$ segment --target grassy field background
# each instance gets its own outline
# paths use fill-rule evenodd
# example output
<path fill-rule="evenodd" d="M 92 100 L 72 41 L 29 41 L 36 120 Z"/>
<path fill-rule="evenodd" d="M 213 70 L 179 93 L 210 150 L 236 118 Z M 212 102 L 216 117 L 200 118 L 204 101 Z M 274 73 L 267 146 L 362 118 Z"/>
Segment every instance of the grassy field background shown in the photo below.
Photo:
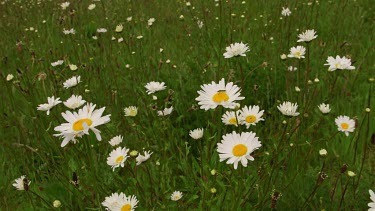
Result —
<path fill-rule="evenodd" d="M 374 51 L 374 4 L 369 0 L 308 1 L 304 0 L 276 1 L 194 1 L 189 2 L 164 0 L 110 1 L 71 1 L 66 11 L 60 7 L 61 1 L 2 1 L 0 5 L 1 106 L 0 191 L 0 210 L 105 210 L 101 204 L 105 198 L 115 192 L 138 196 L 138 210 L 269 210 L 275 207 L 280 210 L 366 210 L 370 201 L 369 189 L 375 190 L 375 115 L 374 81 L 375 76 Z M 77 143 L 61 147 L 61 139 L 53 136 L 55 127 L 64 122 L 61 113 L 68 110 L 62 103 L 53 108 L 50 115 L 36 109 L 38 105 L 46 102 L 48 97 L 55 96 L 64 101 L 73 94 L 80 95 L 85 100 L 106 108 L 103 115 L 111 114 L 111 122 L 98 127 L 104 139 L 99 143 L 92 132 Z M 219 107 L 214 110 L 205 111 L 199 108 L 196 99 L 202 84 L 217 82 L 222 78 L 243 88 L 240 94 L 245 97 L 240 106 L 257 105 L 265 112 L 263 121 L 249 128 L 224 125 L 221 121 L 222 114 L 229 109 Z M 256 159 L 246 167 L 239 165 L 237 170 L 219 159 L 216 149 L 223 135 L 232 132 L 254 131 L 263 145 L 251 155 Z M 109 154 L 114 148 L 107 142 L 116 135 L 125 136 L 121 146 L 141 152 L 148 150 L 153 152 L 149 160 L 136 167 L 134 157 L 129 157 L 124 166 L 113 171 L 106 161 Z M 338 55 L 350 58 L 356 70 L 337 70 L 330 73 L 325 65 L 327 57 Z M 224 59 L 225 48 L 234 42 L 248 43 L 250 50 L 245 57 Z M 346 115 L 356 120 L 356 130 L 348 136 L 338 131 L 334 119 L 340 115 Z M 291 58 L 282 61 L 280 55 L 289 53 L 289 49 L 298 45 L 309 46 L 310 56 L 302 60 Z M 282 115 L 276 107 L 285 100 L 298 103 L 299 116 L 290 118 Z M 167 89 L 154 94 L 157 100 L 148 95 L 144 86 L 151 81 L 165 82 Z M 297 42 L 297 35 L 308 29 L 316 29 L 318 37 L 307 44 Z M 31 182 L 29 191 L 17 191 L 11 184 L 22 175 L 26 175 Z M 79 74 L 82 82 L 70 89 L 65 89 L 62 84 L 68 79 Z M 205 128 L 203 140 L 194 140 L 189 135 L 189 130 Z M 138 106 L 138 116 L 125 118 L 123 109 L 129 106 Z M 322 103 L 329 103 L 333 111 L 324 116 L 316 106 Z M 171 105 L 174 109 L 171 115 L 161 117 L 155 112 Z M 170 196 L 174 190 L 182 191 L 183 197 L 177 202 L 171 200 Z M 286 18 L 280 14 L 283 7 L 289 7 L 292 14 Z M 79 186 L 71 183 L 73 173 L 79 177 Z M 64 35 L 63 28 L 76 30 L 76 34 Z M 53 67 L 50 63 L 64 59 L 63 65 Z M 123 24 L 123 32 L 114 32 L 117 24 Z M 319 156 L 319 149 L 327 149 L 327 157 Z M 61 200 L 61 208 L 52 207 L 55 200 Z M 299 69 L 293 73 L 286 69 L 293 65 Z M 97 28 L 107 28 L 107 33 L 97 33 Z M 155 22 L 149 27 L 147 20 L 155 17 Z M 323 180 L 318 179 L 323 171 L 328 177 Z M 353 171 L 357 176 L 349 177 L 346 171 Z M 69 64 L 77 65 L 77 70 L 71 71 Z M 92 11 L 87 8 L 93 2 L 96 6 Z M 12 80 L 7 80 L 7 74 L 15 75 Z M 203 21 L 203 28 L 198 26 L 197 21 Z M 300 92 L 295 91 L 296 86 L 300 88 Z"/>

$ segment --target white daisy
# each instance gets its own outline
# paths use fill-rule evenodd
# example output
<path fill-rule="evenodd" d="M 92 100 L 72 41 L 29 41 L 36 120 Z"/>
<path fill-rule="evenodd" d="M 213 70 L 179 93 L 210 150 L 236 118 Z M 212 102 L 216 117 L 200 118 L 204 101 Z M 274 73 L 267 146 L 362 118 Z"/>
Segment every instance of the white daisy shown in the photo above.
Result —
<path fill-rule="evenodd" d="M 14 75 L 12 74 L 8 74 L 6 78 L 7 81 L 11 81 L 14 77 Z"/>
<path fill-rule="evenodd" d="M 182 192 L 178 191 L 174 191 L 171 195 L 171 197 L 170 195 L 171 200 L 176 201 L 180 200 L 183 196 Z"/>
<path fill-rule="evenodd" d="M 249 51 L 247 44 L 245 44 L 241 42 L 242 43 L 236 43 L 229 45 L 231 46 L 226 47 L 226 52 L 222 55 L 226 58 L 230 58 L 238 56 L 246 56 L 246 54 L 245 53 Z"/>
<path fill-rule="evenodd" d="M 226 108 L 234 108 L 236 104 L 235 100 L 242 100 L 245 98 L 240 96 L 240 89 L 237 85 L 233 85 L 233 82 L 226 84 L 224 78 L 217 84 L 213 82 L 210 84 L 205 84 L 201 86 L 202 90 L 198 91 L 199 97 L 196 98 L 197 101 L 199 101 L 198 104 L 201 105 L 200 109 L 204 109 L 207 110 L 216 108 L 219 104 Z"/>
<path fill-rule="evenodd" d="M 370 200 L 373 202 L 368 203 L 368 206 L 371 207 L 367 210 L 369 211 L 375 211 L 375 193 L 371 190 L 369 190 L 370 198 Z"/>
<path fill-rule="evenodd" d="M 155 22 L 155 18 L 150 18 L 148 21 L 148 26 L 154 25 L 152 24 Z"/>
<path fill-rule="evenodd" d="M 282 114 L 288 116 L 297 116 L 300 114 L 297 112 L 296 111 L 298 107 L 297 103 L 294 103 L 294 104 L 288 101 L 284 101 L 283 104 L 281 104 L 278 106 L 277 107 Z"/>
<path fill-rule="evenodd" d="M 62 123 L 61 125 L 54 128 L 55 131 L 60 132 L 60 134 L 56 134 L 53 136 L 60 136 L 64 138 L 63 143 L 62 141 L 61 147 L 63 147 L 71 141 L 74 143 L 76 142 L 76 137 L 81 137 L 85 134 L 89 134 L 89 130 L 92 130 L 96 136 L 97 140 L 101 142 L 101 138 L 100 131 L 95 127 L 110 122 L 110 114 L 102 117 L 105 107 L 101 108 L 102 109 L 95 110 L 96 105 L 90 103 L 86 105 L 81 109 L 77 112 L 73 112 L 68 111 L 61 113 L 63 117 L 68 123 Z"/>
<path fill-rule="evenodd" d="M 98 28 L 97 31 L 99 33 L 106 33 L 107 31 L 107 29 L 103 28 Z"/>
<path fill-rule="evenodd" d="M 203 137 L 204 133 L 204 129 L 202 128 L 196 128 L 198 129 L 190 130 L 189 133 L 190 137 L 192 137 L 192 138 L 197 140 Z"/>
<path fill-rule="evenodd" d="M 63 10 L 65 10 L 68 6 L 69 8 L 70 2 L 62 2 L 64 3 L 60 3 L 62 4 L 60 5 Z"/>
<path fill-rule="evenodd" d="M 54 67 L 60 65 L 61 65 L 65 62 L 63 60 L 59 60 L 55 62 L 53 62 L 50 64 Z"/>
<path fill-rule="evenodd" d="M 125 195 L 122 193 L 120 193 L 120 195 L 117 193 L 112 193 L 112 195 L 108 197 L 105 197 L 105 200 L 101 203 L 105 208 L 106 206 L 106 210 L 114 210 L 118 205 L 119 207 L 119 198 L 121 197 L 125 197 L 121 195 Z"/>
<path fill-rule="evenodd" d="M 290 50 L 290 55 L 289 53 L 288 57 L 293 58 L 299 58 L 297 59 L 305 58 L 305 51 L 306 51 L 305 47 L 301 46 L 295 46 L 297 47 L 292 47 Z"/>
<path fill-rule="evenodd" d="M 344 132 L 346 136 L 349 136 L 349 132 L 354 132 L 355 128 L 355 121 L 347 116 L 340 116 L 335 119 L 335 122 L 338 127 L 338 130 Z"/>
<path fill-rule="evenodd" d="M 50 109 L 51 109 L 56 105 L 62 102 L 61 100 L 60 102 L 60 98 L 56 98 L 55 100 L 54 96 L 47 98 L 48 102 L 49 103 L 43 104 L 38 105 L 37 110 L 43 111 L 47 111 L 47 115 L 51 114 L 50 113 Z"/>
<path fill-rule="evenodd" d="M 202 21 L 198 20 L 197 23 L 199 29 L 201 29 L 203 27 L 204 23 Z"/>
<path fill-rule="evenodd" d="M 163 108 L 165 109 L 161 111 L 157 111 L 158 116 L 166 116 L 171 114 L 173 110 L 173 109 L 172 105 L 170 108 Z"/>
<path fill-rule="evenodd" d="M 227 160 L 226 164 L 234 164 L 234 169 L 237 169 L 239 161 L 245 167 L 247 167 L 248 160 L 254 161 L 254 158 L 249 154 L 260 147 L 261 147 L 261 143 L 256 136 L 256 134 L 252 132 L 246 132 L 238 134 L 234 131 L 233 132 L 225 135 L 223 135 L 223 140 L 217 144 L 218 146 L 217 150 L 220 158 L 220 162 Z"/>
<path fill-rule="evenodd" d="M 231 125 L 238 126 L 238 125 L 240 121 L 239 122 L 239 117 L 240 111 L 226 111 L 222 116 L 221 121 L 222 119 L 222 122 L 226 125 Z"/>
<path fill-rule="evenodd" d="M 145 88 L 148 90 L 146 91 L 148 95 L 149 95 L 158 91 L 160 91 L 166 89 L 165 83 L 163 82 L 158 82 L 152 81 L 148 83 L 145 86 Z"/>
<path fill-rule="evenodd" d="M 114 137 L 109 141 L 109 144 L 112 146 L 120 145 L 118 144 L 122 143 L 123 139 L 124 138 L 120 135 L 119 135 Z"/>
<path fill-rule="evenodd" d="M 124 109 L 125 116 L 133 116 L 133 117 L 137 115 L 138 108 L 134 106 L 130 106 L 125 108 Z"/>
<path fill-rule="evenodd" d="M 78 65 L 70 64 L 69 65 L 70 70 L 74 71 L 77 70 L 78 67 L 76 66 Z"/>
<path fill-rule="evenodd" d="M 337 54 L 336 58 L 329 56 L 327 60 L 325 60 L 329 63 L 323 65 L 329 65 L 329 67 L 328 71 L 334 71 L 338 69 L 341 70 L 352 70 L 356 68 L 353 66 L 351 66 L 351 60 L 345 57 L 345 56 L 342 58 L 338 55 Z"/>
<path fill-rule="evenodd" d="M 314 29 L 310 30 L 307 30 L 304 32 L 298 35 L 299 39 L 297 42 L 309 42 L 317 37 L 317 35 L 315 35 L 316 33 Z"/>
<path fill-rule="evenodd" d="M 137 161 L 136 165 L 139 165 L 143 162 L 147 161 L 153 153 L 153 152 L 148 151 L 144 151 L 144 156 L 140 154 L 139 153 L 136 159 L 136 163 Z"/>
<path fill-rule="evenodd" d="M 63 31 L 64 34 L 66 35 L 70 34 L 74 34 L 77 32 L 73 29 L 75 28 L 72 28 L 68 30 L 64 28 Z"/>
<path fill-rule="evenodd" d="M 116 32 L 122 32 L 123 28 L 123 26 L 124 25 L 120 24 L 116 26 L 115 31 Z"/>
<path fill-rule="evenodd" d="M 265 119 L 261 118 L 264 112 L 264 110 L 260 110 L 259 106 L 255 105 L 256 106 L 248 106 L 250 107 L 244 106 L 240 111 L 240 116 L 239 114 L 240 124 L 245 124 L 248 129 L 251 125 L 255 125 L 260 121 L 265 121 L 263 120 Z"/>
<path fill-rule="evenodd" d="M 72 95 L 71 97 L 64 102 L 63 102 L 65 106 L 71 109 L 75 109 L 80 107 L 87 102 L 84 100 L 82 100 L 82 96 L 79 95 L 75 96 L 77 95 Z"/>
<path fill-rule="evenodd" d="M 290 16 L 291 12 L 289 8 L 286 8 L 282 7 L 282 12 L 280 13 L 284 16 Z"/>
<path fill-rule="evenodd" d="M 88 6 L 88 10 L 92 10 L 97 6 L 95 4 L 91 4 Z"/>
<path fill-rule="evenodd" d="M 120 194 L 119 198 L 118 203 L 115 207 L 114 211 L 134 211 L 137 206 L 138 202 L 137 198 L 134 195 L 126 197 L 126 195 L 121 193 Z"/>
<path fill-rule="evenodd" d="M 328 104 L 323 103 L 318 106 L 318 107 L 320 111 L 324 114 L 326 114 L 330 112 L 331 110 L 329 104 Z"/>
<path fill-rule="evenodd" d="M 129 157 L 127 154 L 129 150 L 125 147 L 123 148 L 119 147 L 115 149 L 110 153 L 108 158 L 107 159 L 107 164 L 111 166 L 113 170 L 113 171 L 118 167 L 124 167 L 124 164 L 128 157 Z"/>
<path fill-rule="evenodd" d="M 29 181 L 26 179 L 25 179 L 26 177 L 24 174 L 23 176 L 19 177 L 21 178 L 15 179 L 15 183 L 11 184 L 18 190 L 25 190 L 25 180 L 26 182 L 28 181 L 27 185 L 28 186 L 30 185 L 31 181 Z"/>
<path fill-rule="evenodd" d="M 73 76 L 73 77 L 67 80 L 63 83 L 63 86 L 67 89 L 75 86 L 82 81 L 79 79 L 82 77 L 78 76 Z"/>

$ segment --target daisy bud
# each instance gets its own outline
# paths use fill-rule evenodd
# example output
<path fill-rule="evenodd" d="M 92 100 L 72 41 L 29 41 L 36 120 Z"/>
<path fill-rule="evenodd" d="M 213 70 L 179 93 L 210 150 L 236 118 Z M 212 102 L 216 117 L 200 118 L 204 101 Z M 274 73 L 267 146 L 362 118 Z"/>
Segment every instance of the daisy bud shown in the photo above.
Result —
<path fill-rule="evenodd" d="M 286 60 L 287 59 L 287 55 L 286 54 L 282 54 L 281 56 L 280 54 L 280 58 L 283 60 Z"/>
<path fill-rule="evenodd" d="M 365 110 L 368 114 L 371 110 L 370 108 L 366 108 Z"/>
<path fill-rule="evenodd" d="M 215 194 L 217 192 L 216 188 L 211 188 L 210 190 L 212 194 Z"/>
<path fill-rule="evenodd" d="M 287 124 L 287 121 L 285 120 L 284 119 L 282 123 L 284 124 Z"/>
<path fill-rule="evenodd" d="M 129 153 L 131 157 L 136 157 L 138 155 L 138 151 L 134 150 L 133 150 Z"/>
<path fill-rule="evenodd" d="M 300 88 L 296 86 L 295 89 L 296 92 L 300 92 Z"/>
<path fill-rule="evenodd" d="M 179 19 L 182 20 L 184 19 L 184 16 L 182 15 L 180 15 Z"/>
<path fill-rule="evenodd" d="M 158 166 L 160 166 L 160 162 L 158 161 L 157 160 L 155 164 Z"/>
<path fill-rule="evenodd" d="M 53 200 L 53 207 L 58 208 L 61 206 L 61 202 L 59 200 L 55 200 L 54 202 Z"/>
<path fill-rule="evenodd" d="M 368 81 L 370 82 L 374 82 L 375 80 L 374 78 L 369 78 Z"/>
<path fill-rule="evenodd" d="M 213 170 L 210 171 L 212 172 L 210 172 L 212 176 L 215 176 L 217 172 L 214 168 Z"/>
<path fill-rule="evenodd" d="M 310 85 L 314 83 L 310 80 L 309 79 L 307 83 Z"/>
<path fill-rule="evenodd" d="M 7 81 L 11 81 L 14 77 L 13 74 L 8 74 L 6 78 Z"/>
<path fill-rule="evenodd" d="M 327 150 L 325 149 L 321 149 L 319 152 L 319 154 L 323 157 L 327 156 Z"/>
<path fill-rule="evenodd" d="M 162 47 L 161 49 L 160 47 L 159 52 L 162 53 L 164 49 Z"/>
<path fill-rule="evenodd" d="M 319 81 L 318 77 L 317 79 L 316 77 L 314 80 L 315 83 L 318 83 Z"/>

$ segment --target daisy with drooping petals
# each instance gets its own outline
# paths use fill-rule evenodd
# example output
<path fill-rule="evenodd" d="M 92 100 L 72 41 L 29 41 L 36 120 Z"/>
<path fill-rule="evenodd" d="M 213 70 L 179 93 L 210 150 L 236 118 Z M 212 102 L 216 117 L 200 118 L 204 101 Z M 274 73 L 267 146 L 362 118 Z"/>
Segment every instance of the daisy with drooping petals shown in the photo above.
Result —
<path fill-rule="evenodd" d="M 240 121 L 239 122 L 239 117 L 240 111 L 226 111 L 222 116 L 222 122 L 226 125 L 233 125 L 237 127 Z"/>
<path fill-rule="evenodd" d="M 144 162 L 148 160 L 153 153 L 154 152 L 148 151 L 144 151 L 144 155 L 138 154 L 137 158 L 136 159 L 136 163 L 137 161 L 136 165 L 139 165 Z"/>
<path fill-rule="evenodd" d="M 51 109 L 58 104 L 62 102 L 61 100 L 60 102 L 60 98 L 56 98 L 55 100 L 54 96 L 47 98 L 48 102 L 49 103 L 43 104 L 38 105 L 37 110 L 43 111 L 47 111 L 47 115 L 51 114 L 50 113 L 50 109 Z"/>
<path fill-rule="evenodd" d="M 118 144 L 122 143 L 123 139 L 124 138 L 120 135 L 119 135 L 114 137 L 109 141 L 109 144 L 112 146 L 120 145 Z"/>
<path fill-rule="evenodd" d="M 120 24 L 116 26 L 115 31 L 115 32 L 119 32 L 117 33 L 122 32 L 123 28 L 123 26 L 124 25 Z"/>
<path fill-rule="evenodd" d="M 173 110 L 173 107 L 169 107 L 171 108 L 163 108 L 165 109 L 161 111 L 157 111 L 158 116 L 166 116 L 171 114 Z"/>
<path fill-rule="evenodd" d="M 313 28 L 312 30 L 307 30 L 304 32 L 298 35 L 299 39 L 297 42 L 309 42 L 317 37 L 316 32 Z"/>
<path fill-rule="evenodd" d="M 246 168 L 249 160 L 253 161 L 255 159 L 249 154 L 260 147 L 261 147 L 261 143 L 256 136 L 256 134 L 252 132 L 246 132 L 238 134 L 234 131 L 233 132 L 225 135 L 223 135 L 223 140 L 217 144 L 218 146 L 217 150 L 220 158 L 220 162 L 227 160 L 226 164 L 234 164 L 234 169 L 237 169 L 239 161 Z"/>
<path fill-rule="evenodd" d="M 163 82 L 158 82 L 152 81 L 148 83 L 145 86 L 145 88 L 148 90 L 146 91 L 148 95 L 149 95 L 158 91 L 160 91 L 166 89 L 165 83 Z"/>
<path fill-rule="evenodd" d="M 77 95 L 72 95 L 71 97 L 64 102 L 63 102 L 65 106 L 71 109 L 75 109 L 80 107 L 87 102 L 84 100 L 82 100 L 82 96 L 79 95 L 75 96 Z"/>
<path fill-rule="evenodd" d="M 129 150 L 125 146 L 124 148 L 118 147 L 112 151 L 107 159 L 107 164 L 111 166 L 113 170 L 113 171 L 118 167 L 124 167 L 124 163 L 127 159 L 129 157 L 127 154 Z"/>
<path fill-rule="evenodd" d="M 229 45 L 231 46 L 226 47 L 226 52 L 222 55 L 226 58 L 230 58 L 240 56 L 246 56 L 246 54 L 245 53 L 249 51 L 247 44 L 245 44 L 241 42 L 242 43 L 236 43 Z"/>
<path fill-rule="evenodd" d="M 97 31 L 99 33 L 106 33 L 107 31 L 107 29 L 103 28 L 98 28 Z"/>
<path fill-rule="evenodd" d="M 331 111 L 330 106 L 331 105 L 323 103 L 318 106 L 318 107 L 320 111 L 324 114 L 326 114 L 330 112 Z"/>
<path fill-rule="evenodd" d="M 63 60 L 59 60 L 55 62 L 53 62 L 50 64 L 54 67 L 60 65 L 61 65 L 65 62 Z"/>
<path fill-rule="evenodd" d="M 189 136 L 196 140 L 197 140 L 203 137 L 204 131 L 204 129 L 202 128 L 196 128 L 198 129 L 190 130 L 189 132 Z"/>
<path fill-rule="evenodd" d="M 180 200 L 181 199 L 183 195 L 182 192 L 178 191 L 174 191 L 171 195 L 171 200 L 176 201 Z"/>
<path fill-rule="evenodd" d="M 289 53 L 288 57 L 293 58 L 299 58 L 297 59 L 305 58 L 305 51 L 306 51 L 305 47 L 301 46 L 295 46 L 297 47 L 292 47 L 290 50 L 290 55 Z"/>
<path fill-rule="evenodd" d="M 216 108 L 219 104 L 226 108 L 234 108 L 236 104 L 235 100 L 242 100 L 245 98 L 240 96 L 240 89 L 237 85 L 233 85 L 233 83 L 232 82 L 225 84 L 225 82 L 224 78 L 220 80 L 219 85 L 214 82 L 210 84 L 205 84 L 201 86 L 202 90 L 198 91 L 198 93 L 200 96 L 195 99 L 200 102 L 197 104 L 201 105 L 200 109 L 204 109 L 207 110 Z"/>
<path fill-rule="evenodd" d="M 25 190 L 25 184 L 28 186 L 30 185 L 31 181 L 28 181 L 26 178 L 25 180 L 26 176 L 24 175 L 22 176 L 14 181 L 16 182 L 12 184 L 17 190 Z M 28 182 L 28 183 L 24 183 L 26 182 L 24 181 Z"/>
<path fill-rule="evenodd" d="M 264 119 L 262 117 L 264 110 L 260 110 L 259 106 L 255 105 L 256 106 L 244 106 L 240 111 L 240 124 L 242 124 L 246 125 L 246 128 L 249 128 L 251 124 L 252 125 L 256 125 L 259 121 L 264 121 Z"/>
<path fill-rule="evenodd" d="M 135 106 L 131 106 L 124 108 L 125 117 L 126 116 L 133 116 L 133 117 L 137 115 L 138 108 Z"/>
<path fill-rule="evenodd" d="M 60 3 L 62 4 L 60 5 L 63 10 L 65 10 L 68 6 L 69 8 L 70 2 L 62 2 L 64 3 Z"/>
<path fill-rule="evenodd" d="M 375 211 L 375 193 L 371 190 L 369 190 L 370 198 L 370 200 L 373 202 L 368 203 L 368 206 L 371 207 L 367 210 L 369 211 Z"/>
<path fill-rule="evenodd" d="M 356 68 L 353 66 L 351 66 L 351 60 L 345 57 L 345 55 L 342 59 L 341 57 L 337 55 L 336 58 L 334 58 L 331 56 L 330 55 L 326 61 L 329 63 L 323 65 L 329 65 L 329 67 L 328 71 L 334 71 L 338 69 L 341 70 L 352 70 Z"/>
<path fill-rule="evenodd" d="M 97 140 L 101 142 L 101 138 L 100 131 L 95 127 L 110 122 L 110 114 L 102 117 L 105 107 L 101 108 L 102 109 L 95 110 L 96 105 L 89 103 L 77 112 L 73 112 L 68 111 L 61 113 L 63 117 L 68 123 L 63 123 L 59 126 L 55 127 L 54 130 L 60 132 L 60 134 L 56 134 L 53 136 L 59 136 L 64 138 L 63 143 L 62 141 L 61 147 L 63 147 L 71 141 L 74 143 L 78 140 L 74 139 L 77 137 L 81 137 L 85 134 L 89 135 L 89 130 L 92 130 L 96 136 Z"/>
<path fill-rule="evenodd" d="M 73 76 L 73 77 L 67 80 L 63 83 L 64 89 L 65 87 L 67 89 L 75 86 L 82 81 L 80 79 L 81 77 L 79 76 Z"/>
<path fill-rule="evenodd" d="M 286 116 L 297 116 L 300 114 L 297 112 L 296 111 L 298 107 L 297 103 L 293 103 L 286 101 L 288 102 L 283 102 L 283 104 L 281 104 L 278 106 L 277 107 L 282 114 Z"/>
<path fill-rule="evenodd" d="M 73 29 L 75 28 L 68 29 L 70 30 L 64 28 L 63 31 L 64 34 L 66 35 L 70 34 L 74 34 L 77 32 Z"/>
<path fill-rule="evenodd" d="M 340 116 L 335 119 L 335 122 L 338 127 L 338 130 L 344 132 L 346 136 L 349 136 L 349 132 L 354 132 L 355 128 L 355 121 L 347 116 Z"/>
<path fill-rule="evenodd" d="M 286 8 L 282 7 L 282 12 L 280 13 L 284 16 L 290 16 L 291 12 L 289 8 Z"/>

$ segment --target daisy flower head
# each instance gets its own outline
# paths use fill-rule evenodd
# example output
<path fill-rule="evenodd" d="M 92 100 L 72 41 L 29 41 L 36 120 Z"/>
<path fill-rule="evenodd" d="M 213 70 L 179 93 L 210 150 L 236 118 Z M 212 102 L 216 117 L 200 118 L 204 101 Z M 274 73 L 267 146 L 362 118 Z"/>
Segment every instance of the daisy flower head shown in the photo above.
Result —
<path fill-rule="evenodd" d="M 249 154 L 260 147 L 261 147 L 261 143 L 256 136 L 256 134 L 252 132 L 246 132 L 238 134 L 234 131 L 233 132 L 222 136 L 222 142 L 217 144 L 218 146 L 217 150 L 220 158 L 220 162 L 227 160 L 226 164 L 234 164 L 234 169 L 237 169 L 239 161 L 246 168 L 249 160 L 253 161 L 255 159 Z"/>
<path fill-rule="evenodd" d="M 32 182 L 27 180 L 25 175 L 21 176 L 20 178 L 16 179 L 15 178 L 15 183 L 11 184 L 18 190 L 25 190 L 25 186 L 27 186 L 27 188 L 30 184 Z"/>
<path fill-rule="evenodd" d="M 249 51 L 247 44 L 245 44 L 241 42 L 242 43 L 238 43 L 230 44 L 230 46 L 226 47 L 226 52 L 222 55 L 226 58 L 230 58 L 240 56 L 246 56 L 246 54 L 245 53 Z"/>
<path fill-rule="evenodd" d="M 62 2 L 64 3 L 60 3 L 62 4 L 60 5 L 63 10 L 65 10 L 68 6 L 69 8 L 70 2 Z"/>
<path fill-rule="evenodd" d="M 101 203 L 105 208 L 106 206 L 106 210 L 115 210 L 116 207 L 119 206 L 119 202 L 120 194 L 116 193 L 112 193 L 112 195 L 107 197 L 105 197 L 105 200 Z M 121 197 L 123 197 L 122 194 Z"/>
<path fill-rule="evenodd" d="M 7 81 L 11 81 L 14 77 L 14 75 L 12 74 L 8 74 L 6 78 Z"/>
<path fill-rule="evenodd" d="M 107 164 L 111 166 L 113 170 L 113 171 L 118 167 L 124 167 L 124 164 L 128 157 L 129 157 L 127 154 L 129 150 L 125 147 L 123 148 L 119 147 L 115 149 L 110 153 L 108 158 L 107 159 Z"/>
<path fill-rule="evenodd" d="M 313 28 L 312 30 L 307 30 L 304 32 L 298 35 L 299 40 L 296 42 L 309 42 L 317 37 L 316 32 Z"/>
<path fill-rule="evenodd" d="M 203 137 L 204 133 L 204 129 L 202 128 L 196 128 L 198 129 L 190 130 L 189 132 L 189 136 L 196 140 L 201 139 Z"/>
<path fill-rule="evenodd" d="M 199 96 L 195 99 L 200 102 L 197 103 L 201 106 L 200 108 L 205 110 L 214 109 L 219 105 L 221 105 L 226 108 L 234 108 L 236 104 L 235 100 L 242 100 L 245 98 L 241 96 L 240 95 L 240 88 L 232 82 L 225 84 L 225 82 L 224 78 L 219 81 L 219 85 L 214 82 L 210 84 L 205 84 L 201 86 L 202 90 L 198 91 Z"/>
<path fill-rule="evenodd" d="M 240 111 L 240 124 L 244 124 L 248 129 L 250 126 L 251 125 L 255 125 L 260 121 L 264 121 L 264 119 L 262 117 L 264 110 L 260 110 L 259 106 L 255 105 L 253 106 L 244 106 Z"/>
<path fill-rule="evenodd" d="M 144 155 L 138 154 L 137 158 L 136 159 L 136 163 L 137 161 L 136 165 L 139 165 L 144 162 L 148 160 L 153 153 L 154 152 L 148 151 L 144 151 Z"/>
<path fill-rule="evenodd" d="M 292 47 L 290 50 L 290 55 L 289 53 L 288 57 L 293 58 L 299 58 L 297 59 L 305 58 L 305 51 L 306 51 L 305 47 L 301 46 L 295 46 L 297 47 Z"/>
<path fill-rule="evenodd" d="M 368 203 L 368 206 L 371 207 L 367 210 L 371 211 L 375 211 L 375 193 L 371 190 L 369 190 L 370 198 L 370 200 L 373 202 Z"/>
<path fill-rule="evenodd" d="M 240 111 L 226 111 L 222 116 L 222 122 L 226 125 L 233 125 L 237 127 L 240 121 L 239 118 Z"/>
<path fill-rule="evenodd" d="M 289 8 L 288 7 L 286 8 L 282 7 L 282 12 L 280 13 L 284 16 L 290 16 L 291 14 L 291 12 Z"/>
<path fill-rule="evenodd" d="M 117 211 L 124 211 L 122 210 L 130 211 L 134 211 L 137 206 L 138 202 L 139 202 L 136 197 L 136 196 L 133 195 L 129 196 L 124 195 L 126 194 L 120 193 L 119 198 L 117 206 L 116 204 L 114 210 Z"/>
<path fill-rule="evenodd" d="M 182 192 L 178 191 L 174 191 L 171 195 L 171 197 L 170 195 L 171 200 L 176 201 L 180 200 L 183 196 Z"/>
<path fill-rule="evenodd" d="M 64 89 L 65 87 L 67 89 L 75 86 L 82 81 L 79 79 L 82 77 L 80 76 L 73 76 L 73 77 L 67 80 L 63 83 Z"/>
<path fill-rule="evenodd" d="M 335 122 L 338 127 L 338 131 L 340 131 L 344 132 L 346 136 L 349 136 L 349 132 L 354 132 L 355 128 L 355 121 L 347 116 L 340 116 L 335 119 Z"/>
<path fill-rule="evenodd" d="M 50 109 L 51 109 L 58 104 L 59 104 L 63 101 L 60 101 L 60 98 L 56 98 L 55 100 L 54 96 L 47 98 L 48 102 L 48 103 L 38 105 L 37 110 L 43 111 L 47 111 L 47 115 L 51 114 L 50 113 Z"/>
<path fill-rule="evenodd" d="M 98 28 L 97 31 L 99 33 L 106 33 L 107 31 L 107 29 L 103 28 Z"/>
<path fill-rule="evenodd" d="M 165 83 L 163 82 L 158 82 L 152 81 L 148 83 L 145 86 L 145 88 L 148 90 L 146 91 L 148 95 L 149 95 L 158 91 L 165 90 L 166 88 Z"/>
<path fill-rule="evenodd" d="M 288 101 L 284 101 L 283 103 L 278 106 L 277 107 L 282 114 L 286 116 L 297 116 L 300 114 L 297 112 L 296 111 L 298 107 L 297 103 L 292 103 Z"/>
<path fill-rule="evenodd" d="M 61 65 L 65 62 L 63 60 L 59 60 L 55 62 L 53 62 L 50 64 L 54 67 L 60 65 Z"/>
<path fill-rule="evenodd" d="M 64 102 L 63 102 L 65 106 L 71 109 L 75 109 L 80 107 L 87 102 L 84 100 L 82 100 L 82 96 L 79 95 L 75 96 L 77 95 L 72 95 L 71 97 Z"/>
<path fill-rule="evenodd" d="M 96 5 L 95 4 L 91 4 L 88 6 L 88 10 L 92 10 L 95 9 Z"/>
<path fill-rule="evenodd" d="M 116 26 L 115 31 L 115 32 L 119 32 L 117 33 L 122 32 L 123 28 L 123 26 L 124 25 L 120 24 Z"/>
<path fill-rule="evenodd" d="M 166 116 L 171 114 L 173 110 L 173 107 L 169 107 L 171 108 L 163 108 L 165 109 L 161 111 L 157 111 L 158 116 Z"/>
<path fill-rule="evenodd" d="M 330 106 L 331 105 L 323 103 L 318 106 L 318 107 L 320 111 L 324 114 L 326 114 L 330 112 L 331 111 Z"/>
<path fill-rule="evenodd" d="M 87 136 L 90 130 L 94 133 L 98 141 L 101 141 L 101 137 L 100 132 L 96 127 L 107 123 L 110 121 L 110 114 L 102 117 L 105 107 L 95 110 L 96 105 L 89 103 L 82 108 L 77 112 L 73 112 L 68 111 L 61 113 L 63 117 L 68 123 L 62 123 L 61 125 L 54 128 L 55 132 L 56 131 L 61 133 L 57 134 L 53 136 L 64 137 L 61 147 L 63 147 L 71 141 L 74 143 L 76 142 L 76 137 L 81 137 L 86 134 Z"/>
<path fill-rule="evenodd" d="M 64 34 L 66 35 L 70 34 L 74 34 L 77 32 L 73 29 L 75 28 L 68 29 L 70 30 L 64 28 L 63 31 Z"/>
<path fill-rule="evenodd" d="M 137 115 L 138 108 L 135 106 L 131 106 L 124 108 L 125 117 L 126 116 L 133 116 L 133 117 Z"/>
<path fill-rule="evenodd" d="M 155 22 L 155 18 L 150 18 L 148 21 L 148 26 L 154 25 L 152 24 Z"/>
<path fill-rule="evenodd" d="M 328 71 L 334 71 L 338 69 L 341 70 L 351 70 L 355 69 L 355 67 L 351 65 L 351 60 L 345 57 L 345 55 L 342 59 L 338 54 L 335 58 L 331 56 L 330 55 L 326 61 L 329 63 L 323 65 L 329 65 L 329 67 Z"/>
<path fill-rule="evenodd" d="M 109 144 L 112 146 L 120 145 L 118 144 L 122 143 L 123 139 L 124 138 L 120 135 L 119 135 L 114 137 L 109 141 Z"/>

